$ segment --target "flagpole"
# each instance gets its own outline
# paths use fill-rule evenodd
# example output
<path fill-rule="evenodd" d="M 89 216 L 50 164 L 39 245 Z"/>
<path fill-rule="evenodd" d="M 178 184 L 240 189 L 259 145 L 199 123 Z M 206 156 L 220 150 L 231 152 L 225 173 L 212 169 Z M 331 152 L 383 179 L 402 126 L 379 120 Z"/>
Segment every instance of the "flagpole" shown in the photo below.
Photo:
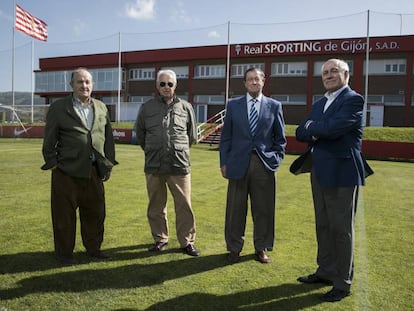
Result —
<path fill-rule="evenodd" d="M 363 126 L 365 127 L 367 122 L 366 117 L 367 117 L 367 113 L 368 93 L 368 87 L 369 67 L 369 56 L 370 44 L 369 46 L 370 40 L 370 36 L 369 32 L 370 32 L 369 28 L 370 20 L 370 12 L 368 9 L 367 14 L 367 27 L 366 46 L 366 50 L 365 71 L 365 100 L 363 110 Z"/>
<path fill-rule="evenodd" d="M 117 122 L 120 122 L 120 99 L 122 78 L 121 59 L 121 32 L 119 32 L 119 43 L 118 62 L 118 92 L 117 111 Z"/>
<path fill-rule="evenodd" d="M 228 25 L 227 42 L 227 56 L 226 75 L 226 82 L 225 99 L 225 105 L 227 104 L 229 97 L 229 89 L 230 71 L 230 21 L 228 21 Z"/>
<path fill-rule="evenodd" d="M 14 14 L 13 28 L 12 43 L 12 105 L 13 111 L 12 118 L 12 122 L 14 122 L 15 102 L 15 76 L 14 78 L 15 70 L 15 33 L 16 13 L 16 2 L 15 0 L 13 1 L 14 5 L 14 10 L 13 8 Z"/>
<path fill-rule="evenodd" d="M 35 122 L 34 121 L 34 39 L 32 39 L 31 50 L 31 123 Z"/>

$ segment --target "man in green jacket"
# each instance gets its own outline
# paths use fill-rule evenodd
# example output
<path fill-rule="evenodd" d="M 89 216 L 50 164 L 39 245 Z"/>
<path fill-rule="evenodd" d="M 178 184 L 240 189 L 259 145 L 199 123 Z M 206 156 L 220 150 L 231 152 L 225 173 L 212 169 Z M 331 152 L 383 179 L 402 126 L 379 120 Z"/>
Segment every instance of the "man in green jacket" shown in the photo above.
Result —
<path fill-rule="evenodd" d="M 196 126 L 194 112 L 190 103 L 175 96 L 175 90 L 177 86 L 177 81 L 175 72 L 171 70 L 160 70 L 157 75 L 157 86 L 160 96 L 152 99 L 143 104 L 138 114 L 135 128 L 137 140 L 137 144 L 141 146 L 145 153 L 145 170 L 147 189 L 149 199 L 147 215 L 153 238 L 155 242 L 148 251 L 161 251 L 167 246 L 169 238 L 167 212 L 167 185 L 173 197 L 176 214 L 176 231 L 181 250 L 191 256 L 198 256 L 199 252 L 194 245 L 196 233 L 195 220 L 191 204 L 190 153 L 190 146 L 196 142 Z"/>
<path fill-rule="evenodd" d="M 91 97 L 93 86 L 92 74 L 84 68 L 78 68 L 72 74 L 70 84 L 73 90 L 73 94 L 51 104 L 47 113 L 45 131 L 42 151 L 45 163 L 41 168 L 52 171 L 51 186 L 51 206 L 55 253 L 58 260 L 65 265 L 76 265 L 77 261 L 73 256 L 73 250 L 75 245 L 76 225 L 76 209 L 79 208 L 82 241 L 88 255 L 93 258 L 100 259 L 110 258 L 100 250 L 103 241 L 105 212 L 105 199 L 103 182 L 109 179 L 112 167 L 116 163 L 115 156 L 115 148 L 111 125 L 105 104 Z"/>

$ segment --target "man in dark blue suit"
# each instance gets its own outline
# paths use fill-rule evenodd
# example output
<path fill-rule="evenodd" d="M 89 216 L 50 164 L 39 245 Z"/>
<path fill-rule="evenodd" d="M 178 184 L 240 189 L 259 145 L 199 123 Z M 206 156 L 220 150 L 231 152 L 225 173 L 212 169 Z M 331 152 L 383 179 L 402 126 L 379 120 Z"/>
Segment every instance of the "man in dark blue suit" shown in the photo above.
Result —
<path fill-rule="evenodd" d="M 296 140 L 309 143 L 309 154 L 312 158 L 311 179 L 312 194 L 314 203 L 317 241 L 318 245 L 317 260 L 318 267 L 315 273 L 297 278 L 299 282 L 310 284 L 317 283 L 333 285 L 332 289 L 320 298 L 324 301 L 338 301 L 349 295 L 354 272 L 353 268 L 354 258 L 353 248 L 354 244 L 354 222 L 358 198 L 359 187 L 365 183 L 365 169 L 370 169 L 362 156 L 361 149 L 363 126 L 363 112 L 364 98 L 348 87 L 349 75 L 349 68 L 346 62 L 338 59 L 329 59 L 322 67 L 322 79 L 326 92 L 324 97 L 315 102 L 309 115 L 299 126 L 296 131 Z"/>
<path fill-rule="evenodd" d="M 225 118 L 220 141 L 220 166 L 223 177 L 228 179 L 228 186 L 225 225 L 225 239 L 228 252 L 228 259 L 230 263 L 238 262 L 243 248 L 247 213 L 247 202 L 249 196 L 254 227 L 254 245 L 257 258 L 261 263 L 269 263 L 271 260 L 265 252 L 273 250 L 275 223 L 275 205 L 276 181 L 275 174 L 284 156 L 286 141 L 284 129 L 284 121 L 281 103 L 262 94 L 265 78 L 263 71 L 256 68 L 250 68 L 244 74 L 244 84 L 247 90 L 247 95 L 228 101 Z"/>

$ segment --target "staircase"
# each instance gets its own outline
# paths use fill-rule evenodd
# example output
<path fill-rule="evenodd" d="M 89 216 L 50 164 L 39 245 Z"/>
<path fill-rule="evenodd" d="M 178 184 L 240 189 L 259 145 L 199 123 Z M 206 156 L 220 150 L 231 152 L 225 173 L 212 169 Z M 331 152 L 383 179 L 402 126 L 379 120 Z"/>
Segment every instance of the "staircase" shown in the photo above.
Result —
<path fill-rule="evenodd" d="M 198 125 L 197 130 L 197 143 L 203 143 L 212 145 L 215 144 L 219 144 L 220 140 L 221 131 L 224 121 L 225 113 L 225 109 L 224 109 L 210 118 L 204 123 Z"/>

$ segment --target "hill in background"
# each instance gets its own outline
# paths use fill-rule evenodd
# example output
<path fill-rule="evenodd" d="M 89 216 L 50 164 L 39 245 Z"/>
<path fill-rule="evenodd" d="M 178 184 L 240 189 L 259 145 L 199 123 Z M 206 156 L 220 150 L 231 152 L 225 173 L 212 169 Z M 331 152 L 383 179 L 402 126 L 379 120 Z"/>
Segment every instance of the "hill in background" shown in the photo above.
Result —
<path fill-rule="evenodd" d="M 31 104 L 31 93 L 29 92 L 15 92 L 15 105 L 26 105 L 30 106 Z M 0 92 L 0 104 L 11 106 L 13 101 L 12 96 L 12 92 Z M 45 103 L 45 99 L 35 94 L 34 99 L 34 105 L 44 105 Z"/>

